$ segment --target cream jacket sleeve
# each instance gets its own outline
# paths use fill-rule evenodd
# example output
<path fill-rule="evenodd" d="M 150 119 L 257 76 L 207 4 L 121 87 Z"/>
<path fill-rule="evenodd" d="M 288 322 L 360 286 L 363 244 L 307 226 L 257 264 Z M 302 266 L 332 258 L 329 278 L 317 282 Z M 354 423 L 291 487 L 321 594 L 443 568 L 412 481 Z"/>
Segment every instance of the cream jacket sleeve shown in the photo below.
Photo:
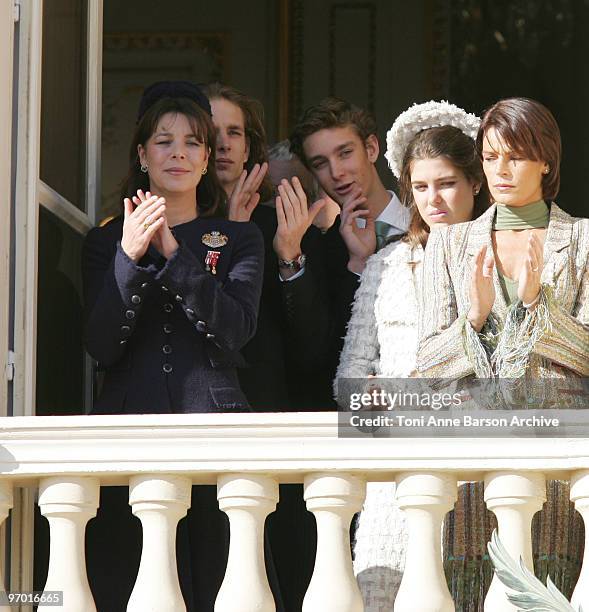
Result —
<path fill-rule="evenodd" d="M 337 392 L 337 378 L 362 378 L 377 374 L 380 354 L 377 330 L 377 324 L 374 306 L 384 267 L 383 254 L 384 250 L 371 256 L 362 275 L 360 284 L 355 296 L 350 320 L 348 324 L 343 349 L 341 353 L 334 383 L 334 392 Z"/>

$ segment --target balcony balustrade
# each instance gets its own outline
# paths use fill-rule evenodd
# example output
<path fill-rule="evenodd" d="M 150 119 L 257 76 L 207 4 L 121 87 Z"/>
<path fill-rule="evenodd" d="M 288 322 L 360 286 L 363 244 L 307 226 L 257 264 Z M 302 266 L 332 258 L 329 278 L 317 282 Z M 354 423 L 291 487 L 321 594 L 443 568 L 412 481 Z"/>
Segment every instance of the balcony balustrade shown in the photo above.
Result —
<path fill-rule="evenodd" d="M 571 497 L 583 517 L 589 535 L 589 440 L 580 438 L 561 439 L 471 438 L 337 438 L 337 414 L 218 414 L 64 417 L 18 417 L 0 421 L 0 521 L 6 520 L 16 486 L 38 486 L 40 512 L 48 519 L 50 528 L 50 556 L 46 590 L 64 591 L 63 612 L 95 611 L 83 558 L 86 523 L 96 514 L 101 486 L 129 485 L 129 502 L 143 529 L 143 549 L 136 583 L 128 604 L 128 612 L 171 612 L 185 609 L 178 582 L 175 559 L 176 524 L 188 511 L 192 484 L 217 484 L 219 506 L 229 516 L 231 541 L 225 578 L 217 598 L 215 612 L 272 612 L 275 608 L 264 567 L 264 521 L 278 503 L 278 483 L 304 483 L 304 499 L 317 524 L 317 551 L 314 571 L 303 605 L 303 612 L 362 612 L 362 599 L 353 575 L 349 537 L 350 520 L 362 507 L 367 481 L 396 481 L 399 506 L 406 512 L 409 538 L 404 575 L 394 608 L 396 612 L 434 612 L 455 610 L 443 576 L 440 528 L 445 515 L 454 505 L 458 482 L 484 480 L 486 505 L 497 515 L 500 537 L 511 554 L 531 565 L 531 520 L 546 499 L 545 479 L 571 480 Z M 513 611 L 501 584 L 493 581 L 484 609 L 494 612 Z M 589 610 L 589 560 L 586 546 L 583 568 L 572 600 Z"/>

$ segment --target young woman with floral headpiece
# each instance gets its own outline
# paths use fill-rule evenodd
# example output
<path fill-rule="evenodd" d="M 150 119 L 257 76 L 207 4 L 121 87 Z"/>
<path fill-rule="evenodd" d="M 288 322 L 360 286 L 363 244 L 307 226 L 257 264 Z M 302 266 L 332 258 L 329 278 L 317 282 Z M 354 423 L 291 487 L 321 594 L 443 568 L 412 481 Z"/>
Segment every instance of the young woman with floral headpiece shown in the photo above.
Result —
<path fill-rule="evenodd" d="M 519 385 L 553 401 L 557 407 L 571 400 L 571 393 L 558 393 L 559 387 L 578 384 L 581 378 L 589 376 L 589 220 L 571 217 L 553 202 L 558 193 L 560 181 L 561 140 L 558 125 L 549 110 L 538 102 L 523 98 L 513 98 L 498 101 L 484 115 L 477 137 L 477 143 L 494 206 L 477 220 L 435 232 L 430 238 L 423 265 L 422 308 L 420 312 L 417 368 L 423 377 L 467 380 L 471 378 L 512 379 L 511 387 L 517 391 Z M 560 590 L 569 596 L 580 568 L 582 549 L 582 525 L 570 502 L 568 485 L 560 481 L 548 481 L 548 501 L 534 528 L 536 570 L 542 579 L 549 573 Z"/>
<path fill-rule="evenodd" d="M 474 143 L 480 119 L 453 105 L 443 102 L 429 102 L 411 107 L 397 118 L 387 136 L 387 158 L 393 172 L 399 180 L 401 199 L 413 212 L 408 234 L 401 240 L 390 244 L 369 259 L 356 295 L 335 382 L 342 379 L 376 376 L 400 378 L 415 376 L 417 341 L 417 313 L 420 308 L 419 288 L 424 249 L 431 228 L 465 222 L 477 217 L 488 205 L 481 164 Z M 401 580 L 406 542 L 403 517 L 395 502 L 395 485 L 391 483 L 368 483 L 366 500 L 359 521 L 354 544 L 354 569 L 362 592 L 366 612 L 378 612 L 391 609 Z"/>

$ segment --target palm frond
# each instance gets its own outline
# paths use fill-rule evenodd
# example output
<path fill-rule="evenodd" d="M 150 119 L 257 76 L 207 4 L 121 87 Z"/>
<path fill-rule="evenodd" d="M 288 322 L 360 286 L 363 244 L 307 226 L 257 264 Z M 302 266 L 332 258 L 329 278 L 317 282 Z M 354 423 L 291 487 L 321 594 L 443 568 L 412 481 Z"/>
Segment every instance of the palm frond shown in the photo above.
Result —
<path fill-rule="evenodd" d="M 522 611 L 547 612 L 583 612 L 580 608 L 576 611 L 569 602 L 555 586 L 548 576 L 547 587 L 539 580 L 534 575 L 525 565 L 520 557 L 519 564 L 513 559 L 501 542 L 496 530 L 494 530 L 488 546 L 489 555 L 494 566 L 496 575 L 503 584 L 516 593 L 506 592 L 508 599 Z"/>

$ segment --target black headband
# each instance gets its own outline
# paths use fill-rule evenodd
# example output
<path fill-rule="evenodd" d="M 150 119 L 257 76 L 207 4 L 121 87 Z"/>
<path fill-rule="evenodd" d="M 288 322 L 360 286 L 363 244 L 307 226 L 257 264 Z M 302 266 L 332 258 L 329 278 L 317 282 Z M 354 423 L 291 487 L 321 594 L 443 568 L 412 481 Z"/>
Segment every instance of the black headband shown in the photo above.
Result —
<path fill-rule="evenodd" d="M 189 81 L 159 81 L 149 86 L 145 89 L 141 98 L 138 111 L 137 124 L 149 108 L 155 104 L 158 100 L 165 98 L 186 98 L 192 100 L 206 112 L 210 116 L 212 116 L 211 106 L 207 97 L 197 85 Z"/>

